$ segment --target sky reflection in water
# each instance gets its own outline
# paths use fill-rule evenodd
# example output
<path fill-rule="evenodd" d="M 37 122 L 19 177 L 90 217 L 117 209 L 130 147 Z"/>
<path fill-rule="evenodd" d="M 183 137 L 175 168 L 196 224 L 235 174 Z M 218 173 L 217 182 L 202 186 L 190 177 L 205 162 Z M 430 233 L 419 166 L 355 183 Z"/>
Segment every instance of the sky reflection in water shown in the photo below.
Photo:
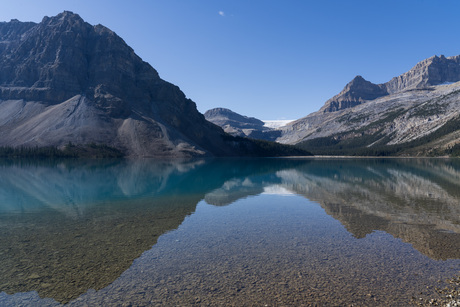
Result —
<path fill-rule="evenodd" d="M 457 160 L 386 160 L 378 159 L 356 160 L 289 160 L 283 159 L 194 161 L 185 163 L 147 160 L 127 161 L 46 162 L 0 163 L 0 274 L 0 305 L 30 304 L 53 305 L 58 302 L 73 305 L 104 305 L 118 303 L 172 305 L 208 304 L 285 305 L 312 304 L 403 305 L 422 291 L 430 293 L 439 281 L 459 272 L 460 246 L 460 164 Z"/>

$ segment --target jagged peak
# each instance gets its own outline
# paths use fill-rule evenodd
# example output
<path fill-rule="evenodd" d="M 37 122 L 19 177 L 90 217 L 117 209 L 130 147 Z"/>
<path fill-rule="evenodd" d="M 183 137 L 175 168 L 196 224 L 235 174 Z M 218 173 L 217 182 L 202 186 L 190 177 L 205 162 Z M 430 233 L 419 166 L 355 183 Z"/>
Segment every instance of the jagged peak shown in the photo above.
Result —
<path fill-rule="evenodd" d="M 361 76 L 362 75 L 358 75 L 352 79 L 347 85 L 346 88 L 351 86 L 355 86 L 365 84 L 373 84 L 372 82 L 368 81 Z"/>
<path fill-rule="evenodd" d="M 355 76 L 355 77 L 352 81 L 352 82 L 361 81 L 368 81 L 364 79 L 361 75 L 359 75 Z"/>
<path fill-rule="evenodd" d="M 444 61 L 448 59 L 443 55 L 442 54 L 439 56 L 435 55 L 429 58 L 428 58 L 426 62 L 433 63 L 439 62 L 440 61 Z M 422 63 L 424 62 L 423 60 Z"/>
<path fill-rule="evenodd" d="M 358 75 L 354 78 L 348 83 L 340 93 L 328 100 L 325 104 L 321 109 L 324 112 L 333 112 L 344 109 L 356 106 L 366 101 L 375 99 L 388 94 L 385 88 L 379 85 L 373 83 L 364 79 L 361 75 Z"/>
<path fill-rule="evenodd" d="M 78 14 L 74 13 L 71 11 L 63 11 L 63 12 L 58 14 L 58 15 L 51 17 L 51 19 L 64 20 L 83 20 Z"/>
<path fill-rule="evenodd" d="M 363 91 L 366 92 L 378 90 L 379 92 L 381 87 L 380 86 L 369 81 L 365 79 L 360 75 L 358 75 L 350 81 L 339 94 L 334 97 L 337 98 L 342 95 L 351 91 L 357 90 L 361 92 Z"/>
<path fill-rule="evenodd" d="M 86 22 L 77 14 L 70 11 L 63 11 L 63 12 L 58 14 L 58 15 L 50 17 L 46 16 L 43 18 L 41 24 L 48 26 L 60 26 L 64 25 L 73 26 L 86 24 Z"/>
<path fill-rule="evenodd" d="M 418 89 L 423 89 L 435 85 L 441 84 L 444 82 L 455 82 L 460 81 L 460 56 L 445 57 L 443 54 L 439 56 L 435 55 L 417 63 L 413 68 L 399 76 L 395 77 L 386 83 L 384 85 L 390 94 L 391 94 L 407 90 Z"/>
<path fill-rule="evenodd" d="M 460 55 L 448 57 L 442 54 L 432 56 L 419 62 L 408 71 L 398 76 L 383 84 L 375 84 L 369 81 L 365 80 L 362 76 L 358 75 L 346 85 L 340 93 L 328 100 L 320 110 L 324 112 L 332 112 L 347 108 L 353 107 L 366 101 L 375 99 L 386 95 L 414 89 L 423 89 L 446 82 L 456 82 L 460 81 Z"/>
<path fill-rule="evenodd" d="M 410 70 L 409 71 L 422 67 L 432 65 L 434 64 L 448 62 L 453 60 L 455 61 L 460 58 L 460 55 L 447 57 L 445 55 L 441 54 L 442 55 L 434 55 L 419 62 Z"/>
<path fill-rule="evenodd" d="M 103 34 L 103 33 L 111 35 L 117 35 L 112 30 L 101 24 L 96 24 L 98 25 L 94 26 L 94 29 L 96 33 Z"/>

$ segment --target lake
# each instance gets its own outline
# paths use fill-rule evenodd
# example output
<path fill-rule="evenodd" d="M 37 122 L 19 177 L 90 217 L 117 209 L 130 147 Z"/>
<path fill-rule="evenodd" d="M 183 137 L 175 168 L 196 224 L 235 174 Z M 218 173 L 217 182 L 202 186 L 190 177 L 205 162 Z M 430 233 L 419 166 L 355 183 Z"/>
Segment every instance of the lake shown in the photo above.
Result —
<path fill-rule="evenodd" d="M 198 305 L 221 306 L 407 306 L 413 299 L 437 297 L 436 287 L 446 287 L 446 281 L 460 274 L 460 160 L 436 159 L 217 159 L 181 161 L 135 160 L 40 161 L 34 160 L 0 161 L 0 306 L 54 306 L 64 304 L 72 306 L 147 306 L 152 305 L 181 306 Z"/>

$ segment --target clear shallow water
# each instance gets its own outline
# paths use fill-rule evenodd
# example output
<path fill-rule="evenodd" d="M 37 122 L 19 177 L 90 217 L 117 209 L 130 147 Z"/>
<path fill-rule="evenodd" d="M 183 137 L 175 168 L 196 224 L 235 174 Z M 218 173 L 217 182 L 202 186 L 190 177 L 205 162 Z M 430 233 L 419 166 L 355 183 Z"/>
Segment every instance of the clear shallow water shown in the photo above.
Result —
<path fill-rule="evenodd" d="M 265 306 L 300 305 L 407 305 L 413 296 L 433 295 L 439 282 L 460 273 L 460 162 L 455 160 L 282 160 L 266 159 L 197 161 L 185 163 L 142 161 L 36 162 L 0 164 L 0 306 L 69 304 L 74 305 L 251 305 Z"/>

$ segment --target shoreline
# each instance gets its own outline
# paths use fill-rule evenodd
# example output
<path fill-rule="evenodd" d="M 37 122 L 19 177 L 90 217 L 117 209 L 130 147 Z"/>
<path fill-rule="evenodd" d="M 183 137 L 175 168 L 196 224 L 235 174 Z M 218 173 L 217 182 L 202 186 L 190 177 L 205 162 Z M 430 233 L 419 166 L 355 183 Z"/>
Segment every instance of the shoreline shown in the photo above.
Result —
<path fill-rule="evenodd" d="M 275 158 L 296 159 L 455 159 L 458 157 L 440 156 L 436 157 L 418 156 L 338 156 L 314 155 L 312 156 L 291 156 L 277 157 Z"/>

